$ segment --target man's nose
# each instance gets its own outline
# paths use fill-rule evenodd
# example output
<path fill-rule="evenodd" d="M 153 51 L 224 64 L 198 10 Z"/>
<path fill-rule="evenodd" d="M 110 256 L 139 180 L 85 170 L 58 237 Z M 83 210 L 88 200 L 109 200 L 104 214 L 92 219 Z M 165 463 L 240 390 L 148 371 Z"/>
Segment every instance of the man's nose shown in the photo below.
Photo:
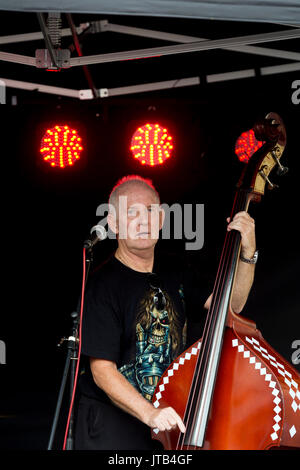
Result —
<path fill-rule="evenodd" d="M 148 225 L 150 221 L 150 215 L 147 210 L 141 210 L 139 216 L 139 224 L 142 225 Z"/>

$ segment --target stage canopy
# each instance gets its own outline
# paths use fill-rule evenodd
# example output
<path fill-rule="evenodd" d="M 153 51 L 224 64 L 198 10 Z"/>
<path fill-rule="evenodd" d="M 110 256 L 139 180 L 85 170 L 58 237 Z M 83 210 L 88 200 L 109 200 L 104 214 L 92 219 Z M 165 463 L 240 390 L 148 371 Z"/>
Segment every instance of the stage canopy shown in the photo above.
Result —
<path fill-rule="evenodd" d="M 205 0 L 88 0 L 84 2 L 77 0 L 0 0 L 0 63 L 1 67 L 0 82 L 8 89 L 22 89 L 28 92 L 52 94 L 78 100 L 87 100 L 177 88 L 196 87 L 200 84 L 237 80 L 258 79 L 265 76 L 296 73 L 300 70 L 299 42 L 300 38 L 300 0 Z M 53 70 L 62 72 L 55 75 L 45 73 Z"/>
<path fill-rule="evenodd" d="M 132 15 L 164 17 L 173 17 L 216 20 L 265 22 L 276 23 L 290 23 L 294 25 L 300 25 L 300 4 L 298 0 L 249 0 L 245 1 L 235 0 L 159 0 L 88 0 L 84 1 L 81 0 L 5 0 L 1 0 L 0 5 L 0 9 L 4 10 L 26 12 L 61 12 L 103 14 Z"/>

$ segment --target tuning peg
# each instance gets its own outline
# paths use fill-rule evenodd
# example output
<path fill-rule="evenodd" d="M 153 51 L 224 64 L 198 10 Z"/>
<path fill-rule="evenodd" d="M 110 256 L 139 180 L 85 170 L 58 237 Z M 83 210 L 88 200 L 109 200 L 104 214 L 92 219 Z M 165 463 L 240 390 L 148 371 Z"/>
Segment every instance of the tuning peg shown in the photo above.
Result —
<path fill-rule="evenodd" d="M 276 154 L 275 150 L 274 149 L 271 153 L 273 158 L 278 165 L 277 172 L 277 174 L 281 176 L 287 173 L 289 169 L 286 167 L 282 166 Z"/>
<path fill-rule="evenodd" d="M 276 189 L 279 187 L 277 184 L 272 183 L 268 177 L 264 172 L 263 169 L 265 166 L 260 170 L 259 169 L 259 173 L 268 184 L 268 188 L 271 190 Z"/>
<path fill-rule="evenodd" d="M 269 179 L 268 182 L 268 189 L 272 190 L 274 189 L 278 189 L 279 187 L 279 185 L 272 183 Z"/>

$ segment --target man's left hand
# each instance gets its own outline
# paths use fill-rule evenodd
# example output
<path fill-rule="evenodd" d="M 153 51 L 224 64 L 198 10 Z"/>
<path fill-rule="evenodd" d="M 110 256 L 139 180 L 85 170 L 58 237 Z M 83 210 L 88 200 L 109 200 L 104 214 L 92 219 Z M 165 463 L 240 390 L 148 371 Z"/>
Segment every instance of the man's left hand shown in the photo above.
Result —
<path fill-rule="evenodd" d="M 240 212 L 236 213 L 231 222 L 229 217 L 226 219 L 228 223 L 227 230 L 229 231 L 233 229 L 238 230 L 241 235 L 241 251 L 243 256 L 247 258 L 253 258 L 256 248 L 255 226 L 255 222 L 253 218 L 245 211 Z"/>

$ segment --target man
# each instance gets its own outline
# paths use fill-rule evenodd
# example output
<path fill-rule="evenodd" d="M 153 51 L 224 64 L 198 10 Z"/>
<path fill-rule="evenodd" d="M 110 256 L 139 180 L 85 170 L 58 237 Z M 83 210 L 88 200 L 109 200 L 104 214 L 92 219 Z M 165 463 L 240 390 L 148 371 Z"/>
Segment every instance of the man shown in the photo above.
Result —
<path fill-rule="evenodd" d="M 164 220 L 164 213 L 160 206 L 159 195 L 150 181 L 137 176 L 129 176 L 120 180 L 112 190 L 109 201 L 111 209 L 108 215 L 109 228 L 116 234 L 118 246 L 115 252 L 90 280 L 87 290 L 82 329 L 82 354 L 88 358 L 86 372 L 81 379 L 81 396 L 78 409 L 75 443 L 75 449 L 98 450 L 123 450 L 154 449 L 158 443 L 151 439 L 151 428 L 157 428 L 162 431 L 178 426 L 182 433 L 186 430 L 184 424 L 174 408 L 156 409 L 152 404 L 151 399 L 160 377 L 169 364 L 185 349 L 187 310 L 193 310 L 194 319 L 202 305 L 208 310 L 211 298 L 203 284 L 197 287 L 198 308 L 188 309 L 189 299 L 185 294 L 184 278 L 180 274 L 179 266 L 173 265 L 162 266 L 159 259 L 155 258 L 155 248 Z M 231 305 L 234 312 L 241 312 L 247 299 L 254 277 L 254 264 L 243 261 L 253 258 L 256 249 L 254 221 L 246 212 L 240 212 L 228 223 L 227 230 L 237 229 L 241 234 L 241 252 L 244 258 L 238 264 Z"/>

